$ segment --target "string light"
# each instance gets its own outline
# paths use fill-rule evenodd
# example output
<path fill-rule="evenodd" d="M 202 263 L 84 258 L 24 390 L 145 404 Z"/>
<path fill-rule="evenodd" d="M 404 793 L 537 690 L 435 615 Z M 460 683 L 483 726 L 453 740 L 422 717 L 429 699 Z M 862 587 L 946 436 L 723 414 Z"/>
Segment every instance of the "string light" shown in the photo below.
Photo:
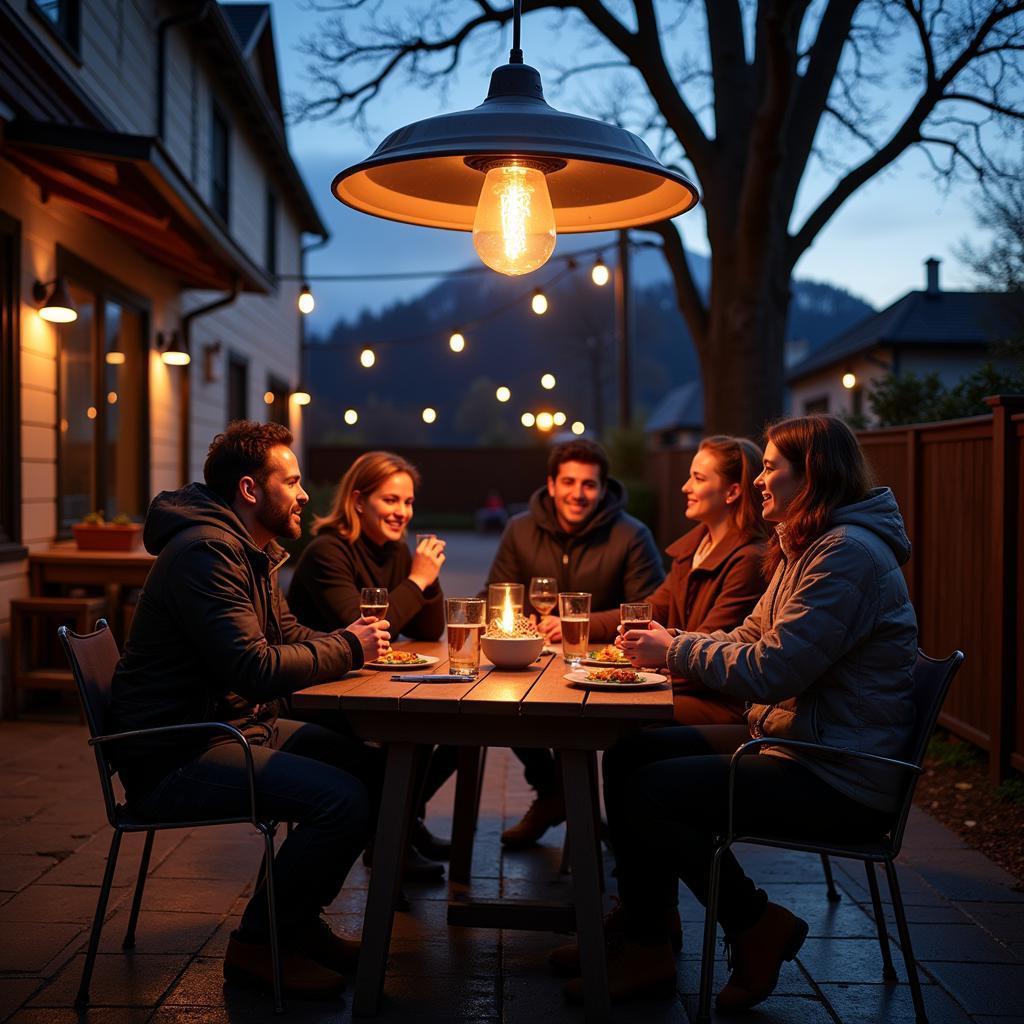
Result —
<path fill-rule="evenodd" d="M 511 390 L 506 386 L 500 386 L 496 389 L 495 396 L 499 402 L 505 403 L 509 401 L 511 397 Z"/>
<path fill-rule="evenodd" d="M 541 387 L 547 390 L 551 390 L 555 388 L 557 382 L 555 376 L 550 373 L 544 373 L 540 379 Z"/>
<path fill-rule="evenodd" d="M 113 350 L 106 353 L 105 358 L 105 362 L 109 365 L 123 365 L 126 361 L 126 356 L 124 352 Z"/>
<path fill-rule="evenodd" d="M 350 408 L 345 410 L 343 417 L 344 421 L 347 425 L 355 425 L 358 421 L 358 412 L 354 409 Z"/>
<path fill-rule="evenodd" d="M 374 366 L 376 361 L 376 357 L 374 351 L 370 348 L 364 348 L 361 352 L 359 357 L 361 365 L 365 368 L 370 368 Z"/>
<path fill-rule="evenodd" d="M 308 392 L 302 390 L 298 390 L 291 393 L 290 399 L 293 404 L 300 406 L 310 405 L 311 397 Z"/>
<path fill-rule="evenodd" d="M 547 412 L 542 412 L 536 415 L 536 425 L 539 430 L 546 432 L 551 430 L 554 424 L 554 419 L 551 413 Z"/>
<path fill-rule="evenodd" d="M 531 308 L 536 315 L 542 315 L 546 313 L 548 309 L 548 301 L 542 289 L 536 288 L 533 292 L 531 300 Z"/>
<path fill-rule="evenodd" d="M 437 417 L 437 414 L 435 409 L 431 407 L 425 407 L 422 412 L 422 418 L 425 423 L 430 424 L 434 423 Z"/>
<path fill-rule="evenodd" d="M 599 254 L 591 271 L 592 280 L 595 285 L 602 287 L 607 284 L 610 278 L 610 273 L 608 268 Z"/>
<path fill-rule="evenodd" d="M 315 308 L 315 300 L 308 283 L 303 283 L 302 287 L 297 300 L 297 305 L 300 312 L 305 315 L 310 314 Z"/>
<path fill-rule="evenodd" d="M 452 352 L 459 353 L 463 351 L 465 347 L 465 337 L 459 332 L 453 332 L 449 339 L 449 347 Z"/>
<path fill-rule="evenodd" d="M 572 433 L 578 436 L 583 434 L 586 428 L 583 422 L 579 420 L 572 422 L 571 429 Z"/>
<path fill-rule="evenodd" d="M 107 402 L 112 405 L 117 403 L 118 399 L 118 395 L 116 391 L 110 391 L 107 395 Z"/>
<path fill-rule="evenodd" d="M 841 381 L 844 388 L 851 391 L 857 384 L 857 376 L 852 372 L 847 372 L 843 374 Z"/>
<path fill-rule="evenodd" d="M 275 399 L 275 393 L 269 390 L 265 392 L 263 397 L 265 404 L 270 405 L 274 404 Z"/>
<path fill-rule="evenodd" d="M 535 425 L 536 419 L 533 413 L 528 412 L 524 412 L 521 417 L 521 422 L 524 427 L 531 428 Z"/>
<path fill-rule="evenodd" d="M 553 415 L 553 421 L 555 426 L 563 426 L 565 423 L 567 418 L 564 412 L 560 411 L 556 411 Z"/>

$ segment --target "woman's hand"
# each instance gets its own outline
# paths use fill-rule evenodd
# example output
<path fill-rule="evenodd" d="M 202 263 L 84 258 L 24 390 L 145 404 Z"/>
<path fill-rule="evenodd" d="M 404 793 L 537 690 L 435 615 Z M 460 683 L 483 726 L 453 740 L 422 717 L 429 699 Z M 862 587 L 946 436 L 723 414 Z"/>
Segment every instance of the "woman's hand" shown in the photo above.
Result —
<path fill-rule="evenodd" d="M 624 652 L 635 667 L 664 668 L 669 648 L 674 638 L 664 626 L 652 621 L 648 630 L 630 630 L 620 635 L 616 643 Z"/>
<path fill-rule="evenodd" d="M 562 638 L 560 620 L 558 616 L 547 615 L 542 617 L 538 625 L 538 630 L 544 638 L 547 644 L 555 644 L 560 643 Z"/>
<path fill-rule="evenodd" d="M 347 627 L 347 631 L 355 635 L 361 646 L 365 663 L 377 660 L 388 652 L 390 648 L 389 620 L 363 616 Z"/>
<path fill-rule="evenodd" d="M 441 567 L 445 560 L 444 548 L 446 542 L 435 537 L 426 537 L 419 544 L 414 554 L 409 578 L 423 591 L 437 580 Z"/>

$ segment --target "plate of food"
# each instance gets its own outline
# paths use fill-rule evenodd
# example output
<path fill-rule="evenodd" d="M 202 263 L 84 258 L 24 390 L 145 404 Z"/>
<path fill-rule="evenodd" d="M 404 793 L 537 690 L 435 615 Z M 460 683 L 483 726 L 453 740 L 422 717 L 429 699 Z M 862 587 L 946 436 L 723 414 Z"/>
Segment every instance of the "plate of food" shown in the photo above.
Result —
<path fill-rule="evenodd" d="M 638 671 L 631 668 L 607 668 L 575 670 L 566 674 L 565 678 L 573 685 L 579 688 L 613 691 L 654 689 L 662 687 L 668 680 L 666 676 L 658 673 Z"/>
<path fill-rule="evenodd" d="M 624 652 L 613 644 L 608 644 L 602 648 L 588 651 L 586 658 L 581 660 L 582 665 L 597 667 L 606 667 L 610 665 L 626 667 L 631 667 L 628 659 Z"/>
<path fill-rule="evenodd" d="M 373 661 L 364 663 L 364 668 L 398 671 L 409 669 L 420 669 L 438 664 L 440 659 L 436 656 L 424 655 L 409 651 L 403 651 L 393 647 L 387 654 Z"/>

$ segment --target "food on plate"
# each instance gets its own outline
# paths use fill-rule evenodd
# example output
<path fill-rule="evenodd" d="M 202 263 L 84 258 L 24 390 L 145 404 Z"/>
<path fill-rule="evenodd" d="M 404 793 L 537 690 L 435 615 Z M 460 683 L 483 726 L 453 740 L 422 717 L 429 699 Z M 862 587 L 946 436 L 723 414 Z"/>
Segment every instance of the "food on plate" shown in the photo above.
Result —
<path fill-rule="evenodd" d="M 628 659 L 624 652 L 613 644 L 609 644 L 599 650 L 589 652 L 588 655 L 589 660 L 620 664 L 628 664 Z"/>
<path fill-rule="evenodd" d="M 598 669 L 586 671 L 586 681 L 593 682 L 634 683 L 641 683 L 645 681 L 642 673 L 629 669 Z"/>
<path fill-rule="evenodd" d="M 394 665 L 411 665 L 426 664 L 427 660 L 418 654 L 411 652 L 397 650 L 392 648 L 388 653 L 375 659 L 375 663 Z"/>
<path fill-rule="evenodd" d="M 508 631 L 503 627 L 500 617 L 493 618 L 485 630 L 484 636 L 493 639 L 535 639 L 541 636 L 534 622 L 521 614 L 517 614 L 514 619 L 512 631 Z"/>

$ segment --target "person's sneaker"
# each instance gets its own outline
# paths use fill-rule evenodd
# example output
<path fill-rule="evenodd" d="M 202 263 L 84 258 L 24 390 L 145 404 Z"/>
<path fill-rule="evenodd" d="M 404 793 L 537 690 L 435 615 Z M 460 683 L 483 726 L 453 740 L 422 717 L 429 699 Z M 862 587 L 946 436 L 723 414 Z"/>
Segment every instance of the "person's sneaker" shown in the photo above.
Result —
<path fill-rule="evenodd" d="M 412 826 L 411 843 L 414 848 L 425 857 L 435 861 L 446 861 L 450 859 L 451 851 L 451 842 L 433 835 L 422 818 L 417 818 Z"/>
<path fill-rule="evenodd" d="M 339 973 L 319 963 L 309 955 L 296 949 L 282 946 L 280 950 L 282 990 L 288 997 L 300 999 L 317 999 L 336 995 L 345 988 L 345 978 Z M 240 937 L 238 931 L 232 931 L 224 959 L 223 972 L 225 980 L 233 984 L 272 992 L 274 983 L 271 951 L 269 942 L 253 941 Z"/>
<path fill-rule="evenodd" d="M 560 792 L 547 796 L 537 796 L 521 820 L 501 834 L 501 843 L 509 849 L 525 848 L 536 844 L 548 829 L 564 822 L 566 815 L 564 797 Z"/>
<path fill-rule="evenodd" d="M 316 922 L 291 934 L 289 938 L 289 945 L 307 955 L 320 964 L 340 974 L 353 971 L 357 964 L 360 948 L 360 941 L 335 933 L 324 918 L 318 917 Z"/>
<path fill-rule="evenodd" d="M 633 999 L 664 998 L 675 996 L 677 989 L 675 957 L 668 942 L 655 945 L 641 945 L 624 937 L 607 951 L 607 962 L 609 998 L 613 1002 L 621 1002 Z M 582 977 L 575 977 L 563 986 L 563 991 L 568 1001 L 575 1004 L 582 1004 L 584 1000 L 584 982 Z"/>
<path fill-rule="evenodd" d="M 767 998 L 777 985 L 782 963 L 794 959 L 808 934 L 808 923 L 781 906 L 769 902 L 759 920 L 753 925 L 731 939 L 729 961 L 732 972 L 726 985 L 716 996 L 716 1007 L 725 1013 L 749 1009 Z"/>
<path fill-rule="evenodd" d="M 569 943 L 551 951 L 548 959 L 550 968 L 556 976 L 569 977 L 580 975 L 580 953 L 578 943 Z M 604 916 L 604 932 L 606 944 L 610 947 L 618 944 L 624 938 L 625 916 L 622 904 L 618 903 Z M 666 913 L 670 944 L 674 953 L 679 953 L 682 947 L 682 928 L 678 908 L 672 908 L 671 912 Z"/>

